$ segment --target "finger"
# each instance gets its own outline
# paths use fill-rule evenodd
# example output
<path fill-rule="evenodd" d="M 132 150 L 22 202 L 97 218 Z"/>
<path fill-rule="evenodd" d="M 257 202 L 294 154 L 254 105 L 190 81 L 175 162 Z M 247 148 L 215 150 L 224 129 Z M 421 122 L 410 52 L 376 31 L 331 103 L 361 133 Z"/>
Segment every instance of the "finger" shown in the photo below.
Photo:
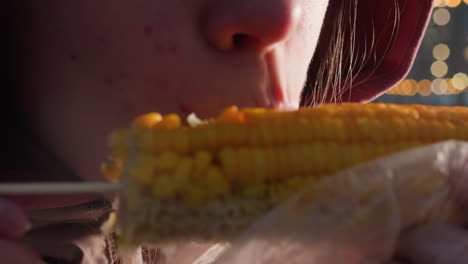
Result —
<path fill-rule="evenodd" d="M 459 227 L 451 226 L 442 226 L 428 225 L 408 232 L 402 236 L 396 253 L 397 257 L 404 259 L 411 263 L 420 264 L 457 264 L 468 263 L 468 232 Z"/>
<path fill-rule="evenodd" d="M 101 199 L 112 199 L 112 196 L 101 195 L 81 194 L 72 194 L 60 195 L 23 195 L 19 196 L 11 195 L 5 195 L 1 198 L 14 201 L 18 206 L 24 210 L 33 210 L 49 208 L 55 208 L 72 206 Z"/>
<path fill-rule="evenodd" d="M 29 230 L 31 226 L 29 221 L 23 211 L 16 205 L 12 202 L 8 201 L 9 200 L 0 199 L 0 237 L 11 238 L 15 238 L 19 237 Z"/>
<path fill-rule="evenodd" d="M 30 249 L 22 245 L 15 242 L 11 241 L 0 240 L 0 249 L 1 263 L 4 264 L 45 264 L 39 257 L 39 256 Z"/>

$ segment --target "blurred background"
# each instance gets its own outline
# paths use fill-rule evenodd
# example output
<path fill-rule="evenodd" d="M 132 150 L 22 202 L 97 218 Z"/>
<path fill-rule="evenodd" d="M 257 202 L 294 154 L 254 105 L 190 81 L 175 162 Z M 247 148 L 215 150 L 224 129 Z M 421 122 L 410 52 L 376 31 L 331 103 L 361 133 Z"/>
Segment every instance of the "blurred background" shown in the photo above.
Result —
<path fill-rule="evenodd" d="M 429 25 L 412 69 L 406 78 L 386 94 L 377 99 L 376 102 L 411 104 L 446 105 L 459 105 L 468 106 L 468 0 L 436 0 L 434 4 L 434 8 Z"/>

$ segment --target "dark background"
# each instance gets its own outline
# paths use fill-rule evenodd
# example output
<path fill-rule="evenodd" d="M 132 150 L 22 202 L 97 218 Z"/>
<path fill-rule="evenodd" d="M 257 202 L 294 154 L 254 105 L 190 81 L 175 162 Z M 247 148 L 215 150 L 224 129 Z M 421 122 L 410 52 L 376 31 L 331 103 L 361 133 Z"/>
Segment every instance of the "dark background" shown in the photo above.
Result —
<path fill-rule="evenodd" d="M 414 66 L 404 81 L 403 81 L 386 94 L 375 101 L 379 102 L 411 104 L 415 103 L 419 104 L 440 105 L 457 105 L 468 106 L 468 0 L 436 0 L 431 20 L 416 59 Z M 443 44 L 442 52 L 433 51 L 436 46 L 441 47 L 440 44 Z"/>

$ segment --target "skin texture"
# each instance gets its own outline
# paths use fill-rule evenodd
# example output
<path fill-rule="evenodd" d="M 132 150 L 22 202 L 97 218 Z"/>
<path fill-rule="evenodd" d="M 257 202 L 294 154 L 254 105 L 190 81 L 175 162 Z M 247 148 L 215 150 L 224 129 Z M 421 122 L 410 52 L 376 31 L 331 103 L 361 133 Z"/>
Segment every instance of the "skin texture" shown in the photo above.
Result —
<path fill-rule="evenodd" d="M 18 89 L 16 105 L 23 113 L 30 132 L 26 137 L 33 139 L 20 157 L 29 157 L 35 165 L 28 173 L 1 175 L 1 178 L 29 180 L 67 179 L 100 180 L 98 166 L 108 152 L 104 143 L 109 132 L 115 128 L 126 126 L 133 116 L 150 111 L 185 114 L 195 112 L 202 117 L 213 115 L 227 105 L 270 107 L 281 109 L 298 108 L 311 59 L 321 59 L 323 48 L 317 44 L 328 4 L 328 0 L 198 0 L 186 1 L 102 0 L 58 1 L 46 0 L 42 1 L 18 1 L 16 34 L 15 67 L 14 82 Z M 20 257 L 13 259 L 2 259 L 3 263 L 39 263 L 36 254 L 14 241 L 28 229 L 28 223 L 22 210 L 65 206 L 88 201 L 97 197 L 23 197 L 13 200 L 3 196 L 0 200 L 0 255 Z M 378 94 L 398 81 L 409 68 L 424 24 L 424 15 L 421 21 L 402 16 L 406 21 L 393 54 L 411 54 L 403 58 L 392 57 L 380 64 L 376 72 L 371 65 L 365 69 L 382 74 L 371 80 L 380 85 L 360 86 L 355 93 L 354 101 L 364 101 Z M 418 239 L 411 237 L 402 241 L 405 258 L 417 263 L 428 249 L 417 249 Z M 430 237 L 436 241 L 450 237 L 454 245 L 466 239 L 462 232 L 452 230 L 439 231 L 448 236 Z M 415 1 L 407 4 L 407 11 L 421 6 Z M 436 263 L 447 263 L 442 255 Z M 49 164 L 39 170 L 34 169 L 42 164 Z M 361 0 L 375 5 L 377 1 Z M 414 236 L 423 238 L 424 231 Z M 389 7 L 378 4 L 384 11 Z M 394 74 L 393 68 L 402 69 Z M 328 43 L 322 41 L 321 45 L 326 47 Z M 369 17 L 365 12 L 360 18 Z"/>
<path fill-rule="evenodd" d="M 30 12 L 28 22 L 24 26 L 22 54 L 27 54 L 21 64 L 26 66 L 20 77 L 25 94 L 20 103 L 29 109 L 27 116 L 42 141 L 55 153 L 79 176 L 87 180 L 96 180 L 100 178 L 97 163 L 106 156 L 106 137 L 113 128 L 126 126 L 133 116 L 150 111 L 185 114 L 195 112 L 202 117 L 212 115 L 227 105 L 291 108 L 297 108 L 309 65 L 317 42 L 328 1 L 282 0 L 268 1 L 268 6 L 262 0 L 246 1 L 100 1 L 85 0 L 73 3 L 57 2 L 32 2 L 24 13 Z"/>
<path fill-rule="evenodd" d="M 17 157 L 31 157 L 31 168 L 27 173 L 15 171 L 1 178 L 23 180 L 71 179 L 100 180 L 99 164 L 107 154 L 106 140 L 108 133 L 117 127 L 125 127 L 135 115 L 151 111 L 184 114 L 195 112 L 202 117 L 212 115 L 227 105 L 270 107 L 281 109 L 297 108 L 309 65 L 315 50 L 328 1 L 293 0 L 151 1 L 135 0 L 98 1 L 88 0 L 71 2 L 49 1 L 20 1 L 16 8 L 16 34 L 14 82 L 17 89 L 17 106 L 22 113 L 31 134 L 24 135 L 25 139 L 33 138 Z M 14 201 L 25 209 L 55 207 L 72 205 L 70 198 L 58 197 L 51 199 L 22 197 Z M 0 245 L 0 253 L 14 249 L 20 253 L 26 248 L 11 239 Z M 5 260 L 9 263 L 32 263 L 38 258 L 31 254 L 21 254 L 24 259 Z M 11 217 L 25 216 L 16 206 Z M 11 228 L 11 222 L 0 221 L 5 230 Z M 14 235 L 23 234 L 25 226 L 20 226 Z M 75 203 L 86 202 L 80 197 L 76 197 Z M 6 234 L 5 238 L 11 238 L 13 234 Z"/>

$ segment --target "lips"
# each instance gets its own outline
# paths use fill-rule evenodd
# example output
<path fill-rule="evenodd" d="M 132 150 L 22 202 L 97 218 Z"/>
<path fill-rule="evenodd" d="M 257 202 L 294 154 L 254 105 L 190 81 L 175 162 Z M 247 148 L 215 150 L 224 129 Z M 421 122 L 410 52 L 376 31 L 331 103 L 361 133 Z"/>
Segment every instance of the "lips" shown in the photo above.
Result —
<path fill-rule="evenodd" d="M 262 107 L 265 107 L 283 110 L 292 110 L 297 108 L 287 97 L 285 93 L 286 91 L 283 69 L 280 68 L 280 56 L 281 54 L 277 51 L 271 51 L 264 55 L 264 70 L 265 86 L 262 90 L 263 94 L 259 95 L 264 97 L 265 105 Z"/>

